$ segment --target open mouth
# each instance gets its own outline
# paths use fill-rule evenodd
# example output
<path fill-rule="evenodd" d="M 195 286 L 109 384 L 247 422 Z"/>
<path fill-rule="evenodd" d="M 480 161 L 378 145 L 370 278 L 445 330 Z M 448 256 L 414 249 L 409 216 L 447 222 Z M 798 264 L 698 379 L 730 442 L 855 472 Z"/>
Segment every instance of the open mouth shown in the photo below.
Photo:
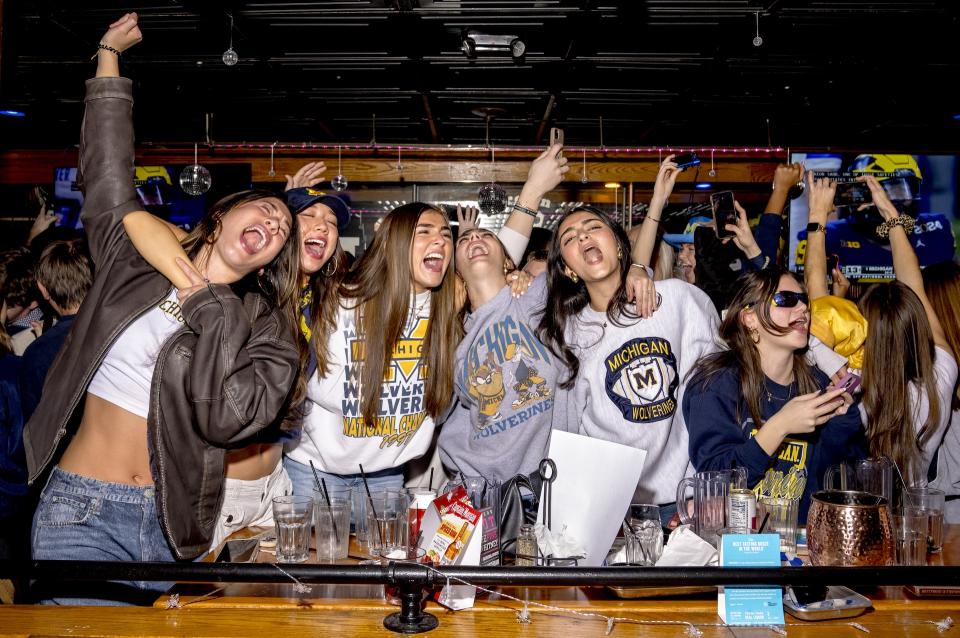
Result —
<path fill-rule="evenodd" d="M 470 248 L 468 252 L 468 259 L 473 259 L 480 256 L 486 256 L 490 254 L 486 246 L 480 243 L 476 243 Z"/>
<path fill-rule="evenodd" d="M 596 246 L 590 245 L 583 249 L 582 253 L 584 261 L 589 265 L 594 265 L 600 263 L 603 259 L 603 254 Z"/>
<path fill-rule="evenodd" d="M 309 238 L 304 243 L 304 250 L 308 256 L 319 261 L 323 258 L 327 244 L 327 240 L 324 238 Z"/>
<path fill-rule="evenodd" d="M 436 252 L 431 252 L 424 256 L 423 262 L 425 269 L 434 273 L 443 273 L 444 257 L 442 253 Z"/>
<path fill-rule="evenodd" d="M 266 246 L 268 239 L 266 229 L 261 225 L 254 225 L 244 229 L 241 238 L 241 244 L 244 250 L 249 254 L 255 254 L 259 252 Z"/>
<path fill-rule="evenodd" d="M 793 331 L 800 332 L 806 334 L 808 331 L 809 319 L 804 317 L 792 321 L 789 325 Z"/>

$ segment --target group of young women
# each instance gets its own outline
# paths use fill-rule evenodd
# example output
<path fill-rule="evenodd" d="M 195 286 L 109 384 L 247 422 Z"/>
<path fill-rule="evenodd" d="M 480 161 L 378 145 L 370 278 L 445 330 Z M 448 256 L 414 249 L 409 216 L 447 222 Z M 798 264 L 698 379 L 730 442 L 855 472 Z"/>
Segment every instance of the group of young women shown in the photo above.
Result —
<path fill-rule="evenodd" d="M 96 78 L 88 81 L 80 163 L 85 199 L 82 217 L 97 270 L 94 285 L 49 379 L 25 438 L 31 481 L 49 475 L 35 515 L 32 544 L 37 559 L 167 560 L 196 558 L 237 528 L 269 522 L 273 495 L 312 492 L 315 472 L 331 485 L 359 486 L 361 465 L 372 490 L 403 486 L 403 466 L 429 450 L 440 422 L 439 455 L 449 472 L 503 479 L 535 471 L 555 428 L 644 448 L 647 453 L 637 498 L 664 505 L 689 471 L 744 466 L 753 485 L 770 469 L 801 465 L 808 471 L 808 495 L 828 465 L 870 454 L 890 454 L 914 481 L 925 473 L 943 437 L 958 373 L 952 350 L 925 295 L 915 258 L 900 225 L 890 231 L 899 283 L 871 292 L 862 303 L 869 327 L 862 402 L 829 386 L 830 378 L 807 359 L 810 305 L 802 283 L 791 274 L 769 267 L 746 276 L 721 324 L 706 294 L 677 279 L 653 282 L 649 263 L 662 211 L 680 171 L 669 156 L 660 167 L 650 212 L 634 244 L 605 214 L 584 205 L 563 216 L 549 244 L 546 272 L 531 280 L 517 272 L 542 197 L 559 184 L 568 168 L 557 145 L 536 158 L 510 217 L 499 234 L 462 224 L 456 239 L 445 212 L 424 203 L 405 204 L 386 215 L 370 246 L 351 268 L 338 242 L 350 213 L 342 199 L 313 189 L 325 167 L 310 163 L 289 179 L 285 200 L 263 191 L 240 192 L 216 203 L 189 235 L 141 211 L 130 178 L 134 161 L 131 82 L 119 77 L 118 54 L 142 39 L 134 13 L 113 23 L 101 40 Z M 811 216 L 824 214 L 831 185 L 811 182 Z M 895 393 L 888 373 L 905 369 L 902 386 Z M 890 365 L 890 341 L 900 346 L 898 366 Z M 163 584 L 124 583 L 132 593 Z M 884 196 L 870 183 L 885 216 Z"/>

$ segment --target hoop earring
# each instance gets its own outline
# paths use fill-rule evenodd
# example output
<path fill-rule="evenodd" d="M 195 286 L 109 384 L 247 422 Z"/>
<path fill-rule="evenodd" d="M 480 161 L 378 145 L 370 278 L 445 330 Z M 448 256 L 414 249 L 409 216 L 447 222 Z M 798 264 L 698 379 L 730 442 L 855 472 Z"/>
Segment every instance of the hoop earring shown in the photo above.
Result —
<path fill-rule="evenodd" d="M 577 274 L 574 272 L 572 272 L 570 276 L 570 278 L 575 284 L 578 283 L 579 280 Z"/>
<path fill-rule="evenodd" d="M 206 243 L 210 244 L 214 244 L 218 240 L 222 230 L 222 226 L 220 218 L 218 217 L 215 223 L 216 224 L 213 231 L 206 239 Z"/>
<path fill-rule="evenodd" d="M 505 277 L 508 273 L 509 275 L 510 269 L 508 263 L 508 262 L 505 261 L 503 267 L 503 273 Z"/>
<path fill-rule="evenodd" d="M 618 245 L 617 258 L 619 260 L 621 260 L 623 256 L 623 254 L 622 247 Z"/>
<path fill-rule="evenodd" d="M 339 266 L 339 256 L 336 252 L 327 263 L 321 271 L 324 276 L 329 277 L 335 273 Z"/>
<path fill-rule="evenodd" d="M 753 328 L 749 330 L 749 332 L 752 340 L 755 344 L 759 343 L 760 338 L 759 335 L 759 331 L 757 328 Z"/>

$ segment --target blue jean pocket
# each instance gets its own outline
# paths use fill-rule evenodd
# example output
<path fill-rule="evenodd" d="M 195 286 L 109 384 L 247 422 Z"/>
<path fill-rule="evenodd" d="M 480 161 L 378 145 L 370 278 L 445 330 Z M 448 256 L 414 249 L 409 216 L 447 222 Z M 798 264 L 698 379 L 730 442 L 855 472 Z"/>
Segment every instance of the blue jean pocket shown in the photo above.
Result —
<path fill-rule="evenodd" d="M 95 499 L 87 496 L 58 492 L 44 496 L 41 500 L 37 521 L 40 526 L 59 527 L 84 524 L 94 513 Z"/>

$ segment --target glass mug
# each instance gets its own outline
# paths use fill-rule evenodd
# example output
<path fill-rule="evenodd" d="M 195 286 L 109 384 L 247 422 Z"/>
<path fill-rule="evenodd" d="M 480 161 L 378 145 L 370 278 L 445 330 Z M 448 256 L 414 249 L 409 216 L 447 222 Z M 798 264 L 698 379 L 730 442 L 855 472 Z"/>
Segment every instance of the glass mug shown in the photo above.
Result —
<path fill-rule="evenodd" d="M 726 526 L 726 509 L 727 497 L 730 489 L 742 489 L 746 487 L 746 472 L 743 467 L 729 470 L 697 472 L 694 476 L 682 479 L 678 485 L 676 502 L 678 515 L 682 524 L 692 525 L 695 532 L 703 539 L 712 542 L 719 531 Z M 693 514 L 688 513 L 686 494 L 688 486 L 693 492 Z"/>

